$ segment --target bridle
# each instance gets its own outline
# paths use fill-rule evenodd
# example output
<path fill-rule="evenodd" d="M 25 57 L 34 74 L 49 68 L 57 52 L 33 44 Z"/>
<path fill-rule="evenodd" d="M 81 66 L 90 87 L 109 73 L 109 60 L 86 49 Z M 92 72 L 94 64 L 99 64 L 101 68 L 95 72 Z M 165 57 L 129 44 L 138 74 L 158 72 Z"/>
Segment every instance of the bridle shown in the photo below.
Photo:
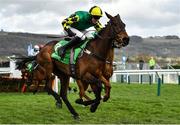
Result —
<path fill-rule="evenodd" d="M 108 39 L 112 40 L 112 47 L 115 48 L 121 48 L 123 45 L 122 46 L 123 42 L 122 43 L 123 39 L 120 34 L 122 34 L 120 33 L 124 31 L 124 30 L 122 27 L 121 30 L 117 32 L 110 19 L 109 26 L 110 24 L 111 35 L 106 37 L 105 37 L 100 36 L 102 35 L 96 34 L 98 38 L 99 37 L 101 39 Z M 111 62 L 102 57 L 102 56 L 92 52 L 86 49 L 84 51 L 85 53 L 94 57 L 108 64 L 111 64 Z M 121 41 L 121 44 L 119 44 L 119 41 Z"/>
<path fill-rule="evenodd" d="M 111 21 L 110 22 L 109 21 L 111 30 L 112 36 L 111 37 L 112 43 L 112 47 L 115 48 L 121 48 L 123 45 L 123 38 L 121 37 L 121 33 L 125 31 L 123 30 L 125 29 L 121 28 L 120 31 L 116 31 L 116 30 Z M 121 42 L 122 43 L 119 42 L 120 40 Z"/>
<path fill-rule="evenodd" d="M 109 23 L 111 32 L 111 36 L 103 37 L 98 34 L 95 34 L 101 39 L 108 39 L 112 40 L 112 47 L 115 48 L 121 48 L 123 45 L 123 41 L 122 43 L 123 39 L 121 36 L 121 32 L 124 32 L 124 30 L 122 27 L 121 30 L 117 32 L 111 21 Z M 118 42 L 121 41 L 121 44 Z"/>

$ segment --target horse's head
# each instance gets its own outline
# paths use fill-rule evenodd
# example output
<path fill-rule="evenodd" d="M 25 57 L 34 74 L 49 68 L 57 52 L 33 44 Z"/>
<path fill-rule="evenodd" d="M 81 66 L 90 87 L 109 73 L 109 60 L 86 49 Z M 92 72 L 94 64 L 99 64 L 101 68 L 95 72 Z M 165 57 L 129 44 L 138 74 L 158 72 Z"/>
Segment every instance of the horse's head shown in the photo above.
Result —
<path fill-rule="evenodd" d="M 110 19 L 109 24 L 111 25 L 112 35 L 111 37 L 113 38 L 114 46 L 118 48 L 127 46 L 129 43 L 129 37 L 125 29 L 125 25 L 122 21 L 119 14 L 115 16 L 114 17 L 109 14 L 105 12 L 107 17 Z"/>

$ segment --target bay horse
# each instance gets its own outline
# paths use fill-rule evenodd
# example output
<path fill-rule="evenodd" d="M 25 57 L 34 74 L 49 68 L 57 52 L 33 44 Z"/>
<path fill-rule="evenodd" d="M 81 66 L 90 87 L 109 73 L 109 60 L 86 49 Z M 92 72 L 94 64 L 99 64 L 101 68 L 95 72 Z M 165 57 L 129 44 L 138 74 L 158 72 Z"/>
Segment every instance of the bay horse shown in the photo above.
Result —
<path fill-rule="evenodd" d="M 101 82 L 105 83 L 105 86 L 110 85 L 109 81 L 104 78 L 103 74 L 106 62 L 107 55 L 109 50 L 114 46 L 125 46 L 129 43 L 129 38 L 126 32 L 125 28 L 125 24 L 121 21 L 119 14 L 114 17 L 113 17 L 109 14 L 106 13 L 106 15 L 110 20 L 106 26 L 98 33 L 97 37 L 91 40 L 85 49 L 84 54 L 77 60 L 76 67 L 77 82 L 80 87 L 81 92 L 83 90 L 83 86 L 81 87 L 83 79 L 84 80 L 94 81 L 97 83 L 92 84 L 96 99 L 90 108 L 91 112 L 95 112 L 97 108 L 100 103 L 101 97 Z M 69 85 L 69 79 L 71 75 L 72 75 L 70 70 L 69 65 L 62 63 L 52 58 L 51 59 L 51 55 L 54 51 L 54 45 L 59 41 L 52 41 L 45 45 L 42 49 L 37 56 L 37 60 L 38 64 L 39 64 L 46 69 L 47 79 L 48 80 L 50 81 L 51 75 L 53 73 L 58 76 L 61 82 L 61 88 L 60 95 L 65 103 L 69 110 L 72 114 L 74 118 L 78 118 L 79 116 L 78 114 L 72 106 L 69 101 L 67 97 L 67 89 Z M 49 92 L 53 94 L 55 92 L 52 92 L 51 88 L 49 88 Z M 47 85 L 51 85 L 51 82 L 48 82 L 49 84 Z M 55 98 L 57 98 L 56 95 Z"/>
<path fill-rule="evenodd" d="M 31 56 L 27 57 L 18 58 L 15 60 L 19 60 L 16 63 L 17 67 L 16 65 L 16 69 L 20 70 L 21 72 L 21 78 L 22 78 L 21 82 L 26 84 L 28 86 L 34 85 L 33 95 L 34 94 L 38 91 L 38 90 L 40 83 L 42 83 L 44 80 L 46 83 L 46 73 L 45 69 L 41 66 L 37 64 L 36 65 L 31 71 L 26 67 L 28 67 L 27 65 L 33 61 L 31 60 L 36 60 L 36 56 Z M 56 79 L 55 78 L 54 74 L 53 76 L 52 74 L 52 80 Z"/>
<path fill-rule="evenodd" d="M 125 25 L 120 18 L 119 14 L 115 16 L 114 17 L 109 14 L 106 13 L 106 15 L 110 20 L 107 24 L 98 34 L 95 38 L 90 40 L 84 51 L 83 55 L 77 60 L 76 67 L 76 80 L 82 95 L 82 97 L 84 93 L 83 82 L 81 81 L 89 81 L 93 89 L 96 98 L 90 108 L 90 112 L 95 112 L 97 108 L 100 103 L 101 97 L 101 82 L 103 82 L 106 86 L 110 85 L 109 81 L 104 78 L 103 74 L 105 67 L 108 52 L 112 47 L 113 46 L 118 46 L 120 47 L 128 45 L 129 41 L 129 38 L 127 34 L 125 29 Z M 79 116 L 79 115 L 72 106 L 69 101 L 67 97 L 67 90 L 69 86 L 69 79 L 72 75 L 69 66 L 70 65 L 64 64 L 51 57 L 51 55 L 54 51 L 54 46 L 60 41 L 51 41 L 44 46 L 37 56 L 36 60 L 38 64 L 46 70 L 47 89 L 48 93 L 52 94 L 55 98 L 57 102 L 55 103 L 62 103 L 61 100 L 62 99 L 71 113 L 75 119 L 80 117 Z M 52 90 L 51 85 L 51 81 L 52 73 L 53 73 L 58 76 L 61 82 L 61 85 L 60 96 Z"/>

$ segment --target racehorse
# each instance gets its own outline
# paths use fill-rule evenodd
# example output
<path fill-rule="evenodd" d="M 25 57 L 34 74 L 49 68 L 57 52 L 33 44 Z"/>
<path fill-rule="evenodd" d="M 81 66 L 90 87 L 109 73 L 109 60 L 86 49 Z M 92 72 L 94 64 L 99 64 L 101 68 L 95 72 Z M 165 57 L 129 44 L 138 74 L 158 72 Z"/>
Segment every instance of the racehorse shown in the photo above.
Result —
<path fill-rule="evenodd" d="M 109 14 L 106 13 L 106 15 L 110 20 L 104 28 L 99 32 L 95 38 L 90 40 L 86 47 L 82 56 L 77 60 L 76 65 L 75 72 L 76 70 L 76 80 L 77 82 L 82 95 L 82 97 L 84 93 L 83 82 L 81 81 L 88 81 L 91 85 L 96 98 L 91 105 L 90 110 L 91 112 L 95 112 L 97 108 L 100 103 L 101 97 L 101 83 L 102 81 L 105 85 L 110 85 L 109 81 L 104 78 L 103 74 L 105 67 L 108 51 L 113 47 L 120 47 L 128 45 L 129 41 L 129 38 L 126 32 L 125 28 L 125 24 L 121 20 L 119 15 L 114 16 L 114 17 Z M 44 46 L 39 53 L 36 60 L 38 64 L 46 70 L 47 89 L 48 93 L 52 94 L 55 98 L 58 101 L 55 103 L 61 103 L 61 97 L 64 102 L 75 119 L 80 117 L 79 116 L 79 115 L 72 106 L 69 101 L 67 97 L 67 89 L 69 86 L 69 79 L 72 75 L 70 70 L 69 65 L 60 62 L 55 59 L 52 58 L 51 55 L 54 51 L 54 46 L 60 41 L 51 41 Z M 60 96 L 51 89 L 51 81 L 52 73 L 53 73 L 58 76 L 61 82 L 61 85 Z"/>
<path fill-rule="evenodd" d="M 27 57 L 19 58 L 15 59 L 19 61 L 16 62 L 17 67 L 15 68 L 21 71 L 21 75 L 22 79 L 21 82 L 26 84 L 28 86 L 34 85 L 34 88 L 33 93 L 35 94 L 38 90 L 40 83 L 43 83 L 41 82 L 46 81 L 45 69 L 40 66 L 41 65 L 36 64 L 36 66 L 34 67 L 31 68 L 33 69 L 28 69 L 28 65 L 32 63 L 32 58 L 34 58 L 37 56 L 33 56 L 31 57 Z M 52 79 L 56 78 L 52 76 Z"/>

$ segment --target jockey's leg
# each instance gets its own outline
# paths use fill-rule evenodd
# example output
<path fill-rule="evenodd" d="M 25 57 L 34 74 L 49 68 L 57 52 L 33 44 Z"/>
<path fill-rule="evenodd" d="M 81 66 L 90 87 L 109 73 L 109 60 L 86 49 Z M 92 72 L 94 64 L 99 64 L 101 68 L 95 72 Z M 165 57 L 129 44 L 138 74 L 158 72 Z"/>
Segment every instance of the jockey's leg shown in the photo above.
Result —
<path fill-rule="evenodd" d="M 73 47 L 74 46 L 79 45 L 77 44 L 81 43 L 81 38 L 80 38 L 77 36 L 74 37 L 74 38 L 65 45 L 59 48 L 58 52 L 61 57 L 64 58 L 66 50 Z"/>
<path fill-rule="evenodd" d="M 80 31 L 74 28 L 70 28 L 72 32 L 76 34 L 76 36 L 70 41 L 68 41 L 70 42 L 65 45 L 59 48 L 58 52 L 61 57 L 64 58 L 66 50 L 73 47 L 78 45 L 79 44 L 84 40 L 85 40 L 86 36 Z"/>
<path fill-rule="evenodd" d="M 30 63 L 32 63 L 32 70 L 36 69 L 38 65 L 36 61 L 37 60 L 34 60 Z"/>

